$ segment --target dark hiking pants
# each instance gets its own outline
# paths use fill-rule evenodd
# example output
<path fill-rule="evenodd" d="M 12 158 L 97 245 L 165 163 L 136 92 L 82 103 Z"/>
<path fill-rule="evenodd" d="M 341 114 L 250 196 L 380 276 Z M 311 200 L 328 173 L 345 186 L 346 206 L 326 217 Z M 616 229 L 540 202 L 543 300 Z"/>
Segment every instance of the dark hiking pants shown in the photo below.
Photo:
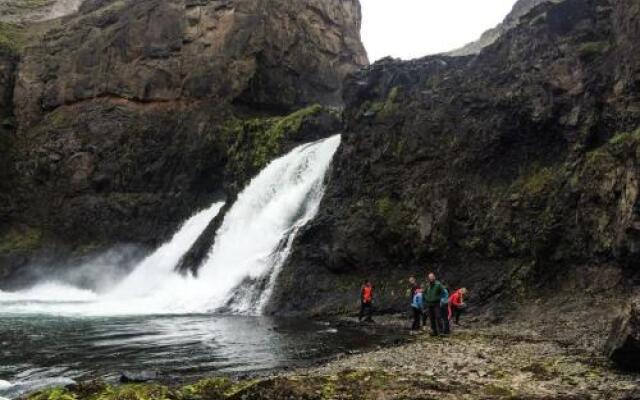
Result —
<path fill-rule="evenodd" d="M 415 331 L 415 330 L 419 330 L 421 325 L 421 321 L 422 311 L 418 308 L 412 307 L 411 310 L 412 310 L 412 314 L 413 320 L 412 327 L 411 329 Z"/>
<path fill-rule="evenodd" d="M 439 331 L 440 319 L 440 305 L 438 304 L 428 304 L 428 312 L 431 325 L 432 334 L 437 335 L 438 335 Z"/>
<path fill-rule="evenodd" d="M 372 303 L 368 302 L 362 302 L 360 311 L 359 316 L 359 320 L 361 320 L 365 317 L 365 321 L 370 321 L 372 320 L 372 316 L 373 310 Z"/>
<path fill-rule="evenodd" d="M 440 322 L 441 324 L 439 328 L 440 328 L 441 332 L 445 334 L 449 334 L 450 332 L 450 328 L 448 316 L 448 304 L 445 304 L 440 306 Z"/>
<path fill-rule="evenodd" d="M 464 308 L 463 308 L 452 306 L 452 320 L 455 321 L 456 324 L 459 324 L 460 317 L 464 312 Z"/>

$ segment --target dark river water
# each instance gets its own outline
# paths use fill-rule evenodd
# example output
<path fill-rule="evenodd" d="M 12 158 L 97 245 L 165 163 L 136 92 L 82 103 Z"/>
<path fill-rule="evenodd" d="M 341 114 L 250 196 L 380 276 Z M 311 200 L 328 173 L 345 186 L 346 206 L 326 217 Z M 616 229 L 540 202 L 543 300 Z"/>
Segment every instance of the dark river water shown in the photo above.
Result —
<path fill-rule="evenodd" d="M 250 374 L 291 367 L 304 366 L 335 354 L 364 348 L 392 340 L 388 333 L 377 329 L 354 327 L 337 327 L 327 323 L 295 319 L 280 319 L 265 317 L 194 315 L 105 317 L 66 317 L 47 315 L 27 315 L 3 314 L 0 308 L 0 397 L 12 398 L 43 386 L 99 377 L 112 381 L 117 381 L 123 371 L 155 371 L 164 381 L 187 380 L 210 374 Z"/>

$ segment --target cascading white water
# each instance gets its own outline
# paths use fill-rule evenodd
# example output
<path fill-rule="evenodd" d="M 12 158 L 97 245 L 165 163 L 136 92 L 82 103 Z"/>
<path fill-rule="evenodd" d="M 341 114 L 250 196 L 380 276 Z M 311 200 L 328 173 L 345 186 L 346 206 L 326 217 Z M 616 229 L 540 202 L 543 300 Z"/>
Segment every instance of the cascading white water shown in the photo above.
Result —
<path fill-rule="evenodd" d="M 324 190 L 323 180 L 334 154 L 340 143 L 340 136 L 336 135 L 327 139 L 298 147 L 286 155 L 274 161 L 263 170 L 238 197 L 237 201 L 229 211 L 216 237 L 215 244 L 201 268 L 197 284 L 189 286 L 189 296 L 182 296 L 176 300 L 184 310 L 200 312 L 215 310 L 227 307 L 233 312 L 255 314 L 260 313 L 269 297 L 279 270 L 287 258 L 295 233 L 316 215 Z"/>
<path fill-rule="evenodd" d="M 152 299 L 158 289 L 168 279 L 173 279 L 175 274 L 173 270 L 181 257 L 185 254 L 202 233 L 212 219 L 218 214 L 224 203 L 218 202 L 207 209 L 199 212 L 187 220 L 170 240 L 136 266 L 133 272 L 111 291 L 101 294 L 88 290 L 76 288 L 60 282 L 51 281 L 42 283 L 32 288 L 18 292 L 0 292 L 0 302 L 9 302 L 13 304 L 4 304 L 2 308 L 3 312 L 26 312 L 95 313 L 150 312 L 148 301 L 140 302 L 129 302 L 138 298 Z M 125 306 L 127 311 L 121 309 Z"/>
<path fill-rule="evenodd" d="M 81 5 L 84 0 L 57 0 L 51 8 L 50 12 L 42 19 L 46 20 L 53 19 L 68 15 L 78 11 Z"/>
<path fill-rule="evenodd" d="M 218 203 L 190 218 L 170 241 L 139 264 L 130 275 L 114 288 L 104 293 L 97 293 L 48 282 L 26 291 L 15 293 L 0 293 L 3 312 L 47 312 L 95 315 L 177 313 L 198 313 L 224 310 L 236 313 L 259 314 L 269 299 L 280 269 L 287 258 L 296 234 L 317 212 L 324 190 L 323 180 L 334 154 L 340 143 L 340 136 L 336 135 L 327 139 L 297 147 L 286 155 L 270 163 L 246 188 L 229 211 L 216 235 L 215 243 L 201 267 L 198 277 L 182 276 L 174 272 L 175 266 L 223 206 Z"/>

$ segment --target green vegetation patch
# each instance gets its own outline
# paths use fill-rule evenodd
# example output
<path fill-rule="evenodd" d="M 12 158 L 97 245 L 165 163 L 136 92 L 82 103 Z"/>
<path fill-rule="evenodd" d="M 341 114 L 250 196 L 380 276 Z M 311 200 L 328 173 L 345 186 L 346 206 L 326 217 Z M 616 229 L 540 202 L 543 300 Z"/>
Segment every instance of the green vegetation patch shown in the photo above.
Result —
<path fill-rule="evenodd" d="M 282 117 L 255 118 L 246 120 L 234 118 L 228 121 L 223 127 L 223 133 L 231 144 L 228 153 L 232 170 L 249 172 L 261 169 L 270 161 L 280 154 L 282 145 L 286 139 L 294 139 L 300 130 L 305 119 L 318 114 L 325 109 L 319 105 L 314 105 Z"/>
<path fill-rule="evenodd" d="M 593 172 L 600 172 L 607 171 L 619 164 L 618 160 L 637 153 L 640 148 L 640 128 L 630 132 L 624 132 L 615 134 L 607 143 L 599 148 L 587 153 L 586 158 L 586 167 Z"/>
<path fill-rule="evenodd" d="M 581 44 L 578 48 L 578 53 L 580 57 L 587 60 L 591 60 L 602 55 L 608 51 L 610 47 L 609 43 L 606 41 L 598 41 L 596 42 L 589 42 Z"/>
<path fill-rule="evenodd" d="M 408 376 L 381 369 L 360 369 L 344 371 L 329 375 L 306 375 L 235 381 L 227 378 L 216 377 L 205 379 L 193 384 L 174 388 L 157 384 L 131 384 L 115 386 L 99 383 L 80 384 L 72 388 L 59 388 L 43 390 L 27 396 L 25 400 L 236 400 L 245 399 L 264 400 L 287 399 L 325 400 L 334 399 L 353 399 L 372 400 L 402 393 L 405 398 L 414 398 L 418 395 L 423 395 L 426 391 L 434 393 L 443 392 L 454 393 L 457 388 L 440 383 L 433 379 L 422 375 Z"/>
<path fill-rule="evenodd" d="M 65 389 L 61 388 L 54 388 L 46 391 L 38 392 L 30 396 L 29 395 L 29 400 L 77 400 L 77 394 L 71 393 Z"/>
<path fill-rule="evenodd" d="M 12 23 L 0 22 L 0 54 L 11 54 L 13 55 L 18 54 L 24 45 L 24 41 L 23 32 L 21 27 L 17 25 Z"/>
<path fill-rule="evenodd" d="M 42 233 L 40 230 L 33 228 L 25 228 L 23 229 L 13 229 L 6 233 L 4 236 L 0 237 L 0 253 L 7 253 L 17 251 L 29 250 L 36 248 L 40 245 L 42 237 Z"/>
<path fill-rule="evenodd" d="M 388 118 L 397 113 L 400 108 L 398 100 L 401 93 L 401 88 L 397 86 L 391 89 L 384 101 L 369 101 L 364 103 L 361 109 L 361 113 L 373 114 L 377 120 L 383 120 Z"/>
<path fill-rule="evenodd" d="M 640 142 L 640 128 L 632 132 L 627 132 L 619 133 L 615 135 L 610 139 L 608 143 L 614 153 L 618 153 L 633 147 L 634 149 Z"/>
<path fill-rule="evenodd" d="M 551 166 L 547 167 L 534 167 L 531 172 L 520 177 L 515 183 L 513 188 L 516 193 L 532 196 L 534 196 L 542 194 L 553 188 L 558 181 L 563 168 L 559 166 Z"/>
<path fill-rule="evenodd" d="M 231 398 L 258 382 L 257 380 L 251 380 L 235 382 L 227 378 L 215 377 L 212 378 L 204 379 L 192 385 L 188 385 L 181 388 L 178 392 L 180 398 L 191 400 L 224 399 L 227 398 Z"/>
<path fill-rule="evenodd" d="M 386 221 L 387 225 L 395 232 L 406 232 L 408 228 L 415 225 L 416 217 L 416 213 L 400 201 L 396 201 L 386 196 L 375 200 L 375 212 Z"/>

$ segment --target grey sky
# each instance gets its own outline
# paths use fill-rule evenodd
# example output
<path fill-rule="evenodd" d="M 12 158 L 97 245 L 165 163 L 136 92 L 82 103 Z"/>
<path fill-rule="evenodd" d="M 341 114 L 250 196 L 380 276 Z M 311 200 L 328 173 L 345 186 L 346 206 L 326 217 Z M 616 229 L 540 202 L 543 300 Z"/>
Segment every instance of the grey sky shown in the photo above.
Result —
<path fill-rule="evenodd" d="M 399 58 L 410 59 L 455 49 L 475 40 L 486 30 L 500 23 L 512 8 L 516 0 L 361 0 L 363 15 L 362 37 L 372 62 L 387 55 Z"/>

